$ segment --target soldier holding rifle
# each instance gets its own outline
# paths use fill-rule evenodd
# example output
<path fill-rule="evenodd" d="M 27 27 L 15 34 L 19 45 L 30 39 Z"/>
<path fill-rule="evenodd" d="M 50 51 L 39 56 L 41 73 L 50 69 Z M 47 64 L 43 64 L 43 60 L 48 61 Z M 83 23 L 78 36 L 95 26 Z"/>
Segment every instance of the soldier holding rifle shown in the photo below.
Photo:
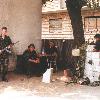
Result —
<path fill-rule="evenodd" d="M 11 48 L 12 42 L 9 36 L 8 35 L 7 31 L 7 27 L 2 27 L 1 31 L 0 42 L 0 69 L 1 77 L 2 81 L 8 82 L 8 80 L 6 76 L 7 76 L 8 69 L 9 57 L 9 53 L 11 52 L 9 52 Z"/>

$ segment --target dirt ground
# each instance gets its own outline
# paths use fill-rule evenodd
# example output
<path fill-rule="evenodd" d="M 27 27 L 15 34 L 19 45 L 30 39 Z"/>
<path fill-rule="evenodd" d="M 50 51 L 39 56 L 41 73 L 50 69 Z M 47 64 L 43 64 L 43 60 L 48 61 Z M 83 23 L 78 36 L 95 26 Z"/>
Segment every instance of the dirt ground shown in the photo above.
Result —
<path fill-rule="evenodd" d="M 72 84 L 66 85 L 66 83 L 58 80 L 56 80 L 50 83 L 43 83 L 42 80 L 42 76 L 40 77 L 36 77 L 28 78 L 24 75 L 18 74 L 16 74 L 12 72 L 8 74 L 8 76 L 9 82 L 2 82 L 1 80 L 0 85 L 0 98 L 2 98 L 4 100 L 8 100 L 9 97 L 9 100 L 13 100 L 11 99 L 18 100 L 19 99 L 24 100 L 22 99 L 27 100 L 27 99 L 30 100 L 34 98 L 34 99 L 45 100 L 55 100 L 53 99 L 60 100 L 91 100 L 89 99 L 94 100 L 100 100 L 99 97 L 100 99 L 100 87 L 96 87 L 84 86 L 77 84 Z M 57 79 L 55 78 L 62 76 L 62 73 L 56 73 L 54 74 L 53 75 L 53 79 Z"/>

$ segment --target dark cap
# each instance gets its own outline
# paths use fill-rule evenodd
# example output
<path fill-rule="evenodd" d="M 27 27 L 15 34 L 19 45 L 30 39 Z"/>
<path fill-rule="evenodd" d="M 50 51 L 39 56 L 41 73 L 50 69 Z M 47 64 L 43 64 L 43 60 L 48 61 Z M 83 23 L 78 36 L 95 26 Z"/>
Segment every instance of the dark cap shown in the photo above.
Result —
<path fill-rule="evenodd" d="M 2 31 L 3 29 L 6 30 L 7 30 L 7 27 L 2 27 Z"/>
<path fill-rule="evenodd" d="M 32 47 L 35 48 L 35 45 L 34 44 L 30 44 L 28 47 L 28 48 Z"/>
<path fill-rule="evenodd" d="M 100 34 L 97 34 L 93 37 L 96 38 L 100 38 Z"/>

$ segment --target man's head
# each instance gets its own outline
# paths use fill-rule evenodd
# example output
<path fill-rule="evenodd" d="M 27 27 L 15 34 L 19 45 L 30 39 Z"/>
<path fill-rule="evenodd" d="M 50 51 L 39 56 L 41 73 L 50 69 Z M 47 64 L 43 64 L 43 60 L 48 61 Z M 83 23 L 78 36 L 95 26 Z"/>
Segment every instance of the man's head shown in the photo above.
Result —
<path fill-rule="evenodd" d="M 30 44 L 28 47 L 29 51 L 31 51 L 31 52 L 35 50 L 35 48 L 34 44 Z"/>
<path fill-rule="evenodd" d="M 54 44 L 51 40 L 49 43 L 50 47 L 54 47 Z"/>
<path fill-rule="evenodd" d="M 3 35 L 7 35 L 7 27 L 2 27 L 2 33 Z"/>
<path fill-rule="evenodd" d="M 97 34 L 93 37 L 97 40 L 96 41 L 100 40 L 100 34 Z"/>

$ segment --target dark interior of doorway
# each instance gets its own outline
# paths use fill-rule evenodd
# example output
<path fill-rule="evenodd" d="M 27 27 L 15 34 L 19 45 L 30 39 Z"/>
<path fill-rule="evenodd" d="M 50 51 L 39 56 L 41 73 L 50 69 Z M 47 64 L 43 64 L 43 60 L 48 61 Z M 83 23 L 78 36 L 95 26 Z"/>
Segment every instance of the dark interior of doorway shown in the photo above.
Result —
<path fill-rule="evenodd" d="M 65 68 L 65 64 L 61 62 L 65 61 L 66 65 L 66 67 L 71 67 L 72 68 L 76 66 L 74 64 L 75 62 L 72 55 L 72 49 L 75 48 L 74 40 L 68 39 L 70 40 L 56 39 L 42 39 L 42 48 L 46 49 L 47 47 L 48 49 L 48 45 L 51 40 L 55 45 L 57 47 L 58 55 L 57 64 L 58 70 L 63 70 Z"/>

